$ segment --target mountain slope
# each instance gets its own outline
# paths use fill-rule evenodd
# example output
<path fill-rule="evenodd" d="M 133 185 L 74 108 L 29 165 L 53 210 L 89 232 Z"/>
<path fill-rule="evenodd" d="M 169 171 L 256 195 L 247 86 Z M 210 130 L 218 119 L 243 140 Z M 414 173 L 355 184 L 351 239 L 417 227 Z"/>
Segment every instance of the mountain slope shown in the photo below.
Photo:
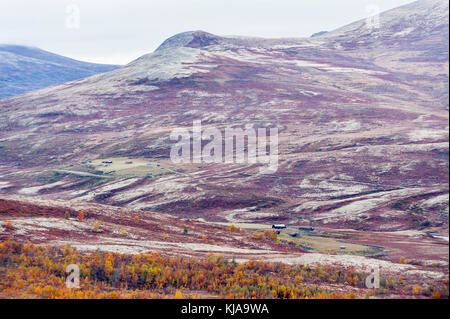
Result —
<path fill-rule="evenodd" d="M 0 98 L 21 94 L 26 92 L 43 88 L 52 85 L 68 81 L 76 80 L 99 73 L 110 71 L 118 67 L 114 65 L 106 65 L 83 62 L 58 55 L 36 48 L 14 45 L 0 45 Z"/>
<path fill-rule="evenodd" d="M 310 221 L 335 227 L 381 230 L 393 230 L 427 227 L 448 228 L 448 5 L 444 0 L 416 2 L 381 14 L 381 30 L 368 33 L 361 21 L 317 37 L 301 39 L 267 39 L 243 37 L 221 37 L 201 31 L 186 32 L 167 39 L 155 52 L 148 54 L 117 70 L 3 100 L 0 107 L 0 193 L 16 193 L 95 202 L 219 221 L 240 222 L 248 221 L 302 223 Z M 204 127 L 277 127 L 279 131 L 279 169 L 274 175 L 260 175 L 258 165 L 233 165 L 207 164 L 177 165 L 170 162 L 170 132 L 177 127 L 191 128 L 193 121 L 200 119 Z M 148 177 L 148 164 L 158 163 L 165 171 L 153 170 L 154 177 Z M 115 163 L 110 170 L 101 160 L 112 158 Z M 116 165 L 119 157 L 123 157 L 123 163 Z"/>

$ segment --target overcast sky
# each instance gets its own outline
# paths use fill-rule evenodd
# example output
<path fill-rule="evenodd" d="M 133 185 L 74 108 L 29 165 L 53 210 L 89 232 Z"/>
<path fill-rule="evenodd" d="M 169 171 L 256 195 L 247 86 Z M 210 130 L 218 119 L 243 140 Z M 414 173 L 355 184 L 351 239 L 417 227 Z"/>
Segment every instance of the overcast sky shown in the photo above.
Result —
<path fill-rule="evenodd" d="M 332 30 L 368 16 L 367 8 L 376 5 L 383 11 L 411 2 L 410 0 L 231 0 L 26 0 L 0 0 L 0 44 L 17 44 L 33 46 L 80 60 L 100 63 L 125 64 L 142 55 L 151 52 L 168 37 L 181 32 L 193 30 L 201 30 L 220 35 L 241 35 L 267 37 L 305 37 L 322 30 Z"/>

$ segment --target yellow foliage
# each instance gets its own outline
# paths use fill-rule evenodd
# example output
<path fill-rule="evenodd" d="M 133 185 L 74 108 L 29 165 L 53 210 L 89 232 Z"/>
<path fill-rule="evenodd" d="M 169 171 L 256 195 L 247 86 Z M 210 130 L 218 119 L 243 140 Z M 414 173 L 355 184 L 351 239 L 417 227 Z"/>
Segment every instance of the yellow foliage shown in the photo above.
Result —
<path fill-rule="evenodd" d="M 177 290 L 175 294 L 174 299 L 183 299 L 183 295 L 180 290 Z"/>
<path fill-rule="evenodd" d="M 272 230 L 264 230 L 264 234 L 265 238 L 273 241 L 277 241 L 277 232 Z"/>
<path fill-rule="evenodd" d="M 436 299 L 440 299 L 441 298 L 441 294 L 440 294 L 439 290 L 435 290 L 432 296 L 432 297 Z"/>
<path fill-rule="evenodd" d="M 89 253 L 75 250 L 67 246 L 40 246 L 29 243 L 23 243 L 5 240 L 0 243 L 0 264 L 3 268 L 0 278 L 3 287 L 0 291 L 0 298 L 15 298 L 19 297 L 38 298 L 184 298 L 205 292 L 212 296 L 230 298 L 304 298 L 313 299 L 338 298 L 364 298 L 360 288 L 353 293 L 347 285 L 364 288 L 365 274 L 352 269 L 339 268 L 332 265 L 312 266 L 302 266 L 251 260 L 247 262 L 238 263 L 228 261 L 222 256 L 212 255 L 208 258 L 169 257 L 157 252 L 131 255 L 98 251 Z M 408 280 L 402 278 L 406 289 L 396 290 L 395 284 L 399 279 L 385 278 L 388 285 L 384 289 L 366 293 L 375 296 L 380 293 L 409 293 L 413 295 L 421 295 L 420 288 L 408 286 Z M 70 264 L 77 264 L 80 268 L 80 289 L 68 289 L 65 284 L 66 278 L 65 268 Z M 433 284 L 423 295 L 435 298 L 448 297 L 448 286 L 442 280 Z M 265 236 L 260 231 L 259 236 Z"/>

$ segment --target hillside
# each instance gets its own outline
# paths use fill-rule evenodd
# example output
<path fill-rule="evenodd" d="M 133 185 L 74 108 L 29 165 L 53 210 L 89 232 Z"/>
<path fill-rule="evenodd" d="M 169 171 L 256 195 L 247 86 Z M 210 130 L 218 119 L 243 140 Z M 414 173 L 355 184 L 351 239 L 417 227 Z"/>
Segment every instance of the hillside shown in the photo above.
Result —
<path fill-rule="evenodd" d="M 0 101 L 1 191 L 5 193 L 44 194 L 56 198 L 90 201 L 218 221 L 240 221 L 275 220 L 300 223 L 310 220 L 329 225 L 385 230 L 417 228 L 423 225 L 445 227 L 448 223 L 448 7 L 444 1 L 421 1 L 381 14 L 381 29 L 368 38 L 360 21 L 316 38 L 298 39 L 267 39 L 236 37 L 222 37 L 199 31 L 182 33 L 167 40 L 153 53 L 148 54 L 117 70 Z M 190 127 L 195 119 L 201 119 L 203 126 L 274 127 L 279 128 L 279 169 L 274 175 L 259 175 L 257 165 L 229 165 L 209 164 L 176 166 L 169 161 L 170 148 L 169 133 L 176 127 Z M 104 169 L 102 164 L 79 166 L 80 162 L 128 156 L 141 164 L 122 170 Z M 148 179 L 145 162 L 162 164 L 167 170 Z M 79 171 L 98 171 L 111 175 L 106 178 L 79 175 Z"/>
<path fill-rule="evenodd" d="M 85 260 L 83 296 L 150 297 L 172 296 L 181 288 L 188 296 L 286 298 L 341 298 L 350 297 L 411 298 L 448 297 L 449 151 L 449 103 L 448 2 L 443 0 L 421 0 L 380 14 L 379 28 L 368 27 L 365 19 L 314 37 L 275 39 L 216 35 L 203 31 L 187 31 L 168 38 L 156 49 L 121 68 L 0 100 L 0 277 L 5 289 L 1 296 L 76 297 L 63 288 L 60 266 L 68 260 Z M 198 119 L 204 128 L 278 128 L 278 170 L 265 175 L 261 171 L 262 163 L 174 163 L 171 159 L 171 131 L 181 128 L 189 130 Z M 375 292 L 364 288 L 363 275 L 374 267 L 382 267 L 383 287 Z M 54 282 L 47 288 L 32 280 L 33 271 Z M 191 267 L 214 276 L 190 276 L 184 269 Z M 27 278 L 26 284 L 13 280 L 12 276 Z M 244 280 L 243 273 L 254 278 L 254 282 Z M 286 224 L 274 230 L 272 224 Z M 101 291 L 92 285 L 101 282 Z M 149 272 L 157 272 L 146 282 Z M 69 254 L 66 245 L 76 249 Z"/>

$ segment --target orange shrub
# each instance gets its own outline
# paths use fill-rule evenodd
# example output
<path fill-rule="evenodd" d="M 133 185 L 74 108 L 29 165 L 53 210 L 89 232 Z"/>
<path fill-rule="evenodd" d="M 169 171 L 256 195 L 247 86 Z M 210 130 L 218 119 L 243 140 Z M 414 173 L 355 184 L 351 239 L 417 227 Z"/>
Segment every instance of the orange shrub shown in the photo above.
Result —
<path fill-rule="evenodd" d="M 441 297 L 440 291 L 439 290 L 435 290 L 432 296 L 432 297 L 436 299 L 440 299 Z"/>
<path fill-rule="evenodd" d="M 4 225 L 7 230 L 11 230 L 13 227 L 12 222 L 9 220 L 7 220 Z"/>
<path fill-rule="evenodd" d="M 270 230 L 264 230 L 264 237 L 269 240 L 276 241 L 277 239 L 277 235 L 276 231 Z"/>
<path fill-rule="evenodd" d="M 263 238 L 263 234 L 258 232 L 254 232 L 256 233 L 253 233 L 253 237 L 254 239 L 261 240 Z"/>

